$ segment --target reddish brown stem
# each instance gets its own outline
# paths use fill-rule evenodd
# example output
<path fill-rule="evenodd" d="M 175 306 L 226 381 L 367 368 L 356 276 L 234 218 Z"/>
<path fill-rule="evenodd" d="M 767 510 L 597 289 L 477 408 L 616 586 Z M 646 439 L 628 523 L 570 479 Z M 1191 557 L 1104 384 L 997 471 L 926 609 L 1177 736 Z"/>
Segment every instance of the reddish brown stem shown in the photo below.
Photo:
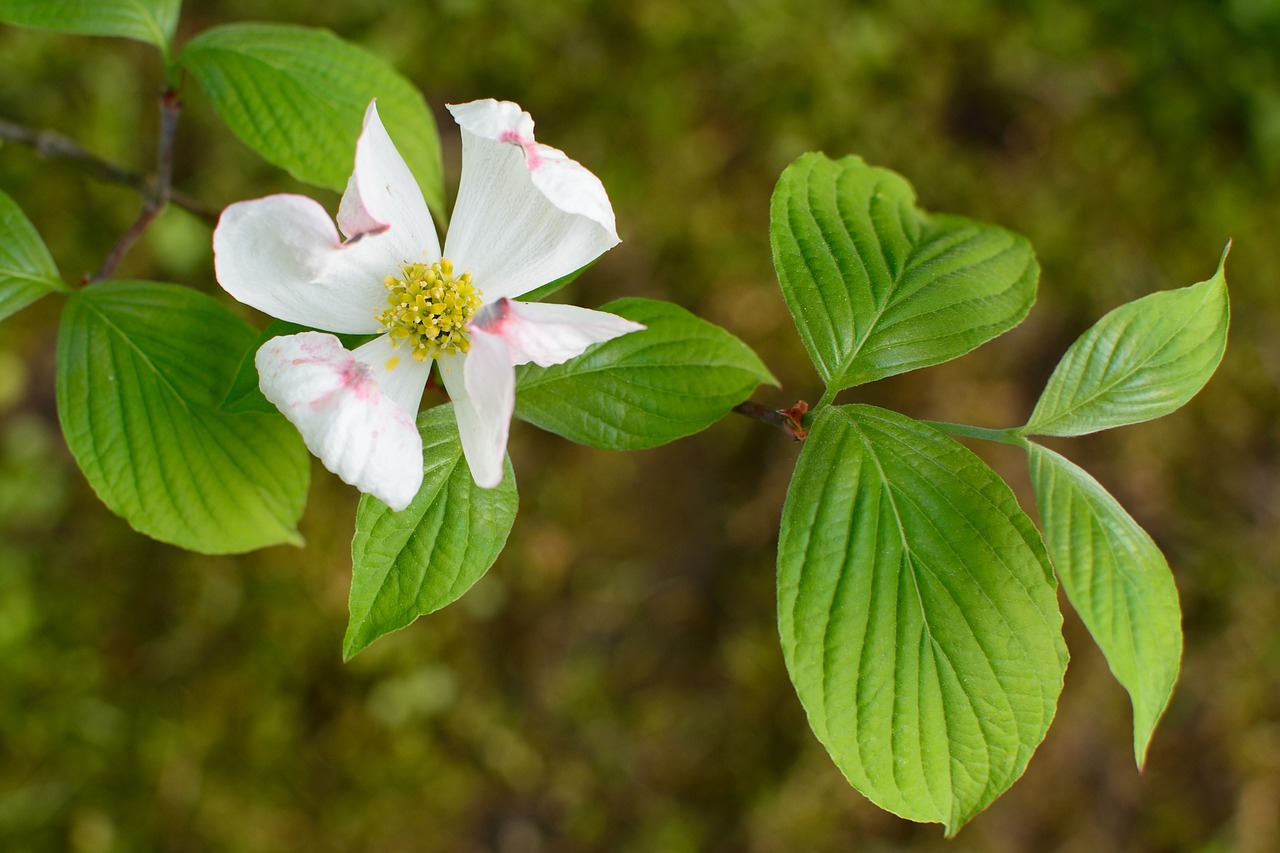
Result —
<path fill-rule="evenodd" d="M 748 400 L 733 408 L 734 412 L 763 422 L 788 434 L 796 441 L 804 441 L 808 431 L 803 424 L 803 417 L 809 408 L 807 403 L 800 401 L 790 408 L 778 410 Z"/>
<path fill-rule="evenodd" d="M 183 106 L 173 89 L 165 89 L 160 98 L 161 117 L 157 161 L 157 171 L 152 193 L 144 201 L 143 209 L 137 221 L 117 242 L 96 274 L 91 278 L 90 282 L 103 280 L 110 277 L 124 256 L 168 204 L 171 198 L 171 187 L 173 152 L 177 126 Z"/>
<path fill-rule="evenodd" d="M 0 118 L 0 140 L 17 143 L 31 147 L 43 158 L 67 160 L 83 168 L 98 180 L 121 185 L 133 190 L 146 198 L 155 196 L 155 182 L 146 176 L 131 171 L 89 152 L 67 136 L 48 130 L 37 130 Z M 217 223 L 218 212 L 185 194 L 171 188 L 169 197 L 172 203 L 211 224 Z"/>

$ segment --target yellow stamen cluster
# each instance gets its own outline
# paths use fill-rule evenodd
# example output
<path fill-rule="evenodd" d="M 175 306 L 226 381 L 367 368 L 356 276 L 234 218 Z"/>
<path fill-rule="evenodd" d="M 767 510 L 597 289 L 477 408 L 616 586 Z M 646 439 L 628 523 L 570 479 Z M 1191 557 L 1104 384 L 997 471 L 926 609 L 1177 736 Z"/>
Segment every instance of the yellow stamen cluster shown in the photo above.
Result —
<path fill-rule="evenodd" d="M 402 266 L 403 277 L 387 276 L 384 283 L 389 292 L 387 307 L 377 318 L 388 330 L 394 346 L 409 344 L 413 358 L 419 362 L 445 354 L 465 353 L 471 348 L 465 326 L 481 307 L 481 292 L 475 288 L 470 271 L 455 277 L 453 263 L 446 258 L 432 264 L 408 263 Z"/>

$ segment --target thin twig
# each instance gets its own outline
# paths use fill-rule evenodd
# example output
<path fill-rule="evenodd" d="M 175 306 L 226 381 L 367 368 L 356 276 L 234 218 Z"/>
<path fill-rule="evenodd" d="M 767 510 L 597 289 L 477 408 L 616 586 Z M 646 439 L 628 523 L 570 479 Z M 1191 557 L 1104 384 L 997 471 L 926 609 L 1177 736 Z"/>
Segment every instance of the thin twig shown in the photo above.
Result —
<path fill-rule="evenodd" d="M 70 138 L 54 131 L 34 129 L 0 118 L 0 139 L 32 147 L 42 158 L 67 160 L 82 167 L 100 181 L 122 185 L 133 190 L 147 199 L 155 195 L 155 187 L 152 181 L 145 176 L 131 171 L 91 153 Z M 218 216 L 216 211 L 183 193 L 170 189 L 169 198 L 172 203 L 211 224 L 216 224 Z"/>
<path fill-rule="evenodd" d="M 790 408 L 777 410 L 749 400 L 734 407 L 734 412 L 765 423 L 786 433 L 797 441 L 803 441 L 809 430 L 803 424 L 803 416 L 810 410 L 806 402 L 800 401 Z"/>
<path fill-rule="evenodd" d="M 143 209 L 137 221 L 117 242 L 99 270 L 89 281 L 99 281 L 110 277 L 127 252 L 168 204 L 171 198 L 171 182 L 174 145 L 178 121 L 183 107 L 174 90 L 166 89 L 161 96 L 160 103 L 161 117 L 157 161 L 157 174 L 152 193 L 144 199 Z"/>

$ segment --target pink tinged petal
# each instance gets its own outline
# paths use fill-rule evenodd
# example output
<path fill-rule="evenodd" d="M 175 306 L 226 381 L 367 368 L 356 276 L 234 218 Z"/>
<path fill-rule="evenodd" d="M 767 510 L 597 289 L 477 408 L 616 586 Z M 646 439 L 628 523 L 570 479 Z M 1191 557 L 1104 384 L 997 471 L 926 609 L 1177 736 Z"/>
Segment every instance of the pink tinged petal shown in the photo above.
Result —
<path fill-rule="evenodd" d="M 583 353 L 589 346 L 645 329 L 643 325 L 606 312 L 596 311 L 571 305 L 548 303 L 523 303 L 502 299 L 485 307 L 469 326 L 474 331 L 478 329 L 504 339 L 508 347 L 512 366 L 530 362 L 546 367 L 562 363 Z"/>
<path fill-rule="evenodd" d="M 503 477 L 505 452 L 515 400 L 514 374 L 506 344 L 501 337 L 473 329 L 470 339 L 471 347 L 469 353 L 441 357 L 437 360 L 443 382 L 453 402 L 463 450 L 475 482 L 481 488 L 493 488 L 499 485 Z"/>
<path fill-rule="evenodd" d="M 420 406 L 426 383 L 430 375 L 431 361 L 415 362 L 408 346 L 394 347 L 389 335 L 382 335 L 354 349 L 352 354 L 356 360 L 367 367 L 370 375 L 376 382 L 381 392 L 407 411 L 416 416 Z"/>
<path fill-rule="evenodd" d="M 489 100 L 448 107 L 462 129 L 463 167 L 457 202 L 443 252 L 458 268 L 471 271 L 487 302 L 520 295 L 581 268 L 619 242 L 612 208 L 600 179 L 560 151 L 533 141 L 533 120 L 514 103 Z"/>
<path fill-rule="evenodd" d="M 213 236 L 215 271 L 219 284 L 236 299 L 277 318 L 330 331 L 348 333 L 374 333 L 384 330 L 375 316 L 386 304 L 385 276 L 399 272 L 397 254 L 384 235 L 371 235 L 343 245 L 329 216 L 318 202 L 302 196 L 283 194 L 232 204 L 223 211 Z"/>
<path fill-rule="evenodd" d="M 393 143 L 379 117 L 375 100 L 367 107 L 361 135 L 357 143 L 355 167 L 342 199 L 337 217 L 340 230 L 350 239 L 386 232 L 386 240 L 394 247 L 393 251 L 402 261 L 433 262 L 440 258 L 440 246 L 431 216 L 416 179 Z"/>
<path fill-rule="evenodd" d="M 348 483 L 386 502 L 393 510 L 405 509 L 417 492 L 423 479 L 422 444 L 412 413 L 381 390 L 370 368 L 341 346 L 335 337 L 315 331 L 271 339 L 258 350 L 255 359 L 263 394 L 297 427 L 310 451 L 331 471 Z"/>

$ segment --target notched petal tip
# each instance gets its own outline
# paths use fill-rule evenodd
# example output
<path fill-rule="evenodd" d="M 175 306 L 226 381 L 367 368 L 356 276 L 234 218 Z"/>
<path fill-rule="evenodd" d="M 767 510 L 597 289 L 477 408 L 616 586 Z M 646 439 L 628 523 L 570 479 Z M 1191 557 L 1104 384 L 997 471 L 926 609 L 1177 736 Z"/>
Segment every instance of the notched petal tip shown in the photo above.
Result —
<path fill-rule="evenodd" d="M 432 220 L 415 177 L 392 140 L 381 119 L 375 98 L 366 109 L 360 135 L 357 141 L 354 168 L 340 203 L 337 219 L 341 232 L 352 241 L 367 235 L 393 231 L 392 239 L 399 253 L 411 251 L 414 258 L 424 249 L 429 256 L 439 257 L 439 245 Z"/>
<path fill-rule="evenodd" d="M 459 105 L 447 105 L 462 130 L 485 140 L 515 146 L 521 150 L 526 168 L 532 177 L 534 185 L 554 206 L 567 213 L 586 217 L 600 225 L 610 237 L 607 248 L 620 242 L 616 227 L 616 218 L 603 185 L 593 173 L 559 149 L 535 141 L 533 118 L 515 102 L 486 99 Z"/>
<path fill-rule="evenodd" d="M 531 116 L 515 102 L 490 99 L 482 99 L 463 104 L 450 104 L 446 105 L 460 128 L 482 138 L 494 141 L 512 141 L 520 139 L 532 144 L 534 140 L 534 122 Z"/>

